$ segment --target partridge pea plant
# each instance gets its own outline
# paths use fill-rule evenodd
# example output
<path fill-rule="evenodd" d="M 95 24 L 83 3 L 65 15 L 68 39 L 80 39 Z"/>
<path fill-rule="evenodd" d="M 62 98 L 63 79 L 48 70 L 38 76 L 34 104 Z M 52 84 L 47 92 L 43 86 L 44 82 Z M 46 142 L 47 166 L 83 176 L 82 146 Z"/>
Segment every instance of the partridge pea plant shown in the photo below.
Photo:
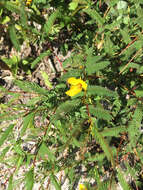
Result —
<path fill-rule="evenodd" d="M 126 190 L 134 189 L 141 190 L 143 186 L 143 154 L 142 150 L 143 140 L 142 126 L 143 108 L 143 67 L 142 63 L 143 29 L 143 2 L 139 0 L 120 1 L 116 0 L 109 1 L 77 0 L 35 0 L 31 1 L 17 0 L 1 0 L 0 5 L 0 38 L 2 45 L 0 45 L 0 58 L 1 70 L 7 68 L 11 73 L 11 77 L 1 78 L 1 80 L 11 79 L 12 87 L 8 88 L 2 84 L 0 90 L 0 164 L 6 168 L 5 174 L 2 179 L 5 189 L 20 189 L 22 184 L 26 190 L 34 190 L 38 185 L 42 189 L 71 190 L 75 189 L 86 190 L 114 190 L 120 187 Z M 40 71 L 41 66 L 45 59 L 50 60 L 53 64 L 54 80 L 52 81 L 45 70 Z M 29 80 L 37 72 L 42 75 L 44 84 L 33 82 Z M 23 50 L 24 44 L 30 51 Z M 59 63 L 60 70 L 57 69 Z M 46 65 L 50 64 L 47 60 Z M 60 59 L 63 54 L 63 60 Z"/>

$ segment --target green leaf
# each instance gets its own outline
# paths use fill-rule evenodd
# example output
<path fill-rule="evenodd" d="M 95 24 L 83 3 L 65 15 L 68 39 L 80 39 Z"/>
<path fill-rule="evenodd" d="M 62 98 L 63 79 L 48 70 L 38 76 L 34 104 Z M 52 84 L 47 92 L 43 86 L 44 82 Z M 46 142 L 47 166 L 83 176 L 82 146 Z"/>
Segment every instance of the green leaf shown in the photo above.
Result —
<path fill-rule="evenodd" d="M 89 75 L 99 71 L 100 70 L 104 69 L 105 68 L 109 65 L 110 65 L 110 62 L 108 61 L 100 61 L 99 63 L 99 60 L 103 57 L 99 56 L 92 56 L 90 53 L 87 58 L 87 61 L 86 66 L 87 72 Z"/>
<path fill-rule="evenodd" d="M 87 92 L 89 95 L 93 95 L 106 96 L 113 97 L 117 97 L 117 93 L 106 88 L 99 86 L 88 86 Z"/>
<path fill-rule="evenodd" d="M 25 5 L 24 7 L 23 3 L 21 3 L 20 14 L 20 18 L 22 26 L 26 29 L 28 29 L 27 19 L 27 15 L 25 9 Z"/>
<path fill-rule="evenodd" d="M 10 19 L 11 20 L 9 16 L 3 16 L 1 23 L 3 25 L 8 23 L 9 21 L 10 23 Z"/>
<path fill-rule="evenodd" d="M 107 1 L 107 4 L 112 7 L 116 5 L 119 0 L 114 0 L 110 1 Z"/>
<path fill-rule="evenodd" d="M 103 128 L 105 129 L 101 132 L 102 136 L 111 136 L 118 137 L 121 135 L 119 133 L 127 132 L 127 130 L 125 126 L 122 127 L 121 125 L 120 127 L 108 128 Z"/>
<path fill-rule="evenodd" d="M 137 97 L 143 97 L 143 89 L 137 89 L 139 90 L 134 90 L 136 94 Z"/>
<path fill-rule="evenodd" d="M 81 74 L 79 73 L 82 72 L 78 70 L 68 69 L 68 73 L 67 71 L 62 77 L 61 75 L 61 80 L 64 81 L 65 81 L 69 78 L 72 77 L 79 78 Z"/>
<path fill-rule="evenodd" d="M 43 142 L 41 146 L 40 147 L 39 152 L 38 150 L 38 155 L 44 159 L 46 154 L 47 156 L 48 154 L 48 159 L 52 161 L 55 161 L 56 159 L 53 153 L 52 154 L 52 150 L 49 149 L 44 142 Z"/>
<path fill-rule="evenodd" d="M 44 26 L 44 31 L 46 34 L 47 37 L 49 35 L 51 31 L 55 21 L 60 15 L 59 10 L 57 10 L 51 14 L 48 19 Z"/>
<path fill-rule="evenodd" d="M 23 126 L 21 130 L 21 136 L 23 136 L 27 128 L 29 128 L 34 125 L 34 119 L 35 113 L 31 112 L 33 113 L 28 114 L 27 116 L 23 118 Z"/>
<path fill-rule="evenodd" d="M 52 88 L 52 85 L 50 81 L 49 82 L 49 77 L 47 73 L 45 71 L 41 71 L 41 74 L 47 87 Z"/>
<path fill-rule="evenodd" d="M 18 39 L 18 37 L 16 33 L 16 30 L 14 26 L 15 25 L 11 25 L 9 28 L 9 32 L 10 38 L 14 46 L 17 51 L 20 51 L 20 43 Z"/>
<path fill-rule="evenodd" d="M 17 119 L 24 115 L 25 112 L 21 113 L 23 112 L 16 114 L 15 114 L 12 112 L 6 112 L 8 113 L 1 114 L 0 117 L 0 121 L 4 121 L 13 120 Z"/>
<path fill-rule="evenodd" d="M 77 8 L 78 4 L 78 2 L 71 2 L 69 5 L 69 10 L 75 10 Z"/>
<path fill-rule="evenodd" d="M 138 72 L 142 69 L 139 69 L 142 67 L 138 66 L 140 65 L 132 62 L 130 63 L 126 66 L 127 65 L 123 65 L 119 67 L 119 71 L 123 73 L 125 72 L 125 69 L 133 68 L 137 69 L 137 73 Z"/>
<path fill-rule="evenodd" d="M 131 38 L 130 38 L 128 29 L 126 28 L 122 29 L 124 30 L 120 29 L 120 31 L 122 36 L 125 43 L 127 44 L 131 42 Z"/>
<path fill-rule="evenodd" d="M 96 122 L 94 118 L 93 117 L 93 121 L 95 121 L 92 127 L 92 134 L 94 138 L 95 136 L 95 138 L 102 148 L 105 153 L 105 156 L 106 154 L 108 160 L 111 161 L 113 168 L 115 167 L 115 161 L 113 155 L 113 154 L 110 147 L 109 147 L 108 143 L 105 139 L 99 131 L 98 133 L 98 123 L 96 119 Z"/>
<path fill-rule="evenodd" d="M 118 179 L 121 185 L 124 190 L 131 190 L 131 189 L 126 181 L 123 176 L 124 176 L 123 172 L 118 168 L 117 167 L 118 175 L 117 173 Z"/>
<path fill-rule="evenodd" d="M 56 190 L 61 190 L 61 188 L 54 174 L 51 173 L 50 176 L 51 181 L 54 186 Z"/>
<path fill-rule="evenodd" d="M 93 162 L 94 162 L 98 161 L 103 162 L 103 161 L 105 158 L 106 157 L 105 153 L 100 153 L 99 155 L 97 152 L 95 156 L 93 156 L 89 157 L 88 160 L 88 161 Z"/>
<path fill-rule="evenodd" d="M 117 4 L 117 9 L 127 9 L 128 3 L 126 1 L 120 0 Z"/>
<path fill-rule="evenodd" d="M 13 148 L 15 152 L 21 156 L 24 156 L 24 153 L 20 145 L 21 144 L 16 144 Z"/>
<path fill-rule="evenodd" d="M 37 97 L 31 98 L 27 103 L 28 106 L 32 106 L 39 102 L 41 99 L 41 97 L 39 96 Z"/>
<path fill-rule="evenodd" d="M 33 168 L 31 169 L 26 173 L 25 177 L 25 181 L 26 183 L 25 184 L 26 190 L 32 190 L 33 189 L 34 181 L 34 169 Z"/>
<path fill-rule="evenodd" d="M 45 90 L 45 89 L 41 87 L 37 84 L 33 82 L 24 81 L 18 80 L 16 80 L 14 81 L 16 85 L 20 87 L 20 88 L 26 92 L 32 92 L 42 95 L 47 95 L 48 91 L 49 90 Z"/>
<path fill-rule="evenodd" d="M 90 113 L 91 114 L 97 117 L 98 118 L 103 119 L 108 121 L 112 120 L 112 116 L 111 115 L 108 111 L 103 109 L 104 108 L 96 108 L 92 105 L 89 105 L 89 109 Z"/>
<path fill-rule="evenodd" d="M 83 9 L 83 11 L 87 13 L 92 19 L 96 20 L 97 23 L 101 25 L 103 25 L 105 21 L 104 18 L 102 18 L 98 12 L 94 9 L 94 10 L 89 8 L 87 9 Z"/>
<path fill-rule="evenodd" d="M 10 148 L 10 146 L 9 146 L 5 148 L 1 151 L 0 157 L 0 161 L 3 161 L 6 154 Z"/>
<path fill-rule="evenodd" d="M 9 67 L 11 71 L 16 74 L 18 69 L 18 64 L 20 60 L 21 59 L 17 56 L 14 55 L 10 58 L 3 57 L 2 60 L 8 67 L 8 69 Z"/>
<path fill-rule="evenodd" d="M 20 9 L 14 2 L 6 1 L 1 1 L 2 8 L 3 6 L 5 8 L 13 13 L 14 12 L 18 14 L 20 14 Z"/>
<path fill-rule="evenodd" d="M 13 190 L 13 182 L 12 184 L 13 179 L 13 175 L 11 175 L 9 179 L 8 187 L 7 190 Z"/>
<path fill-rule="evenodd" d="M 23 156 L 19 156 L 19 158 L 16 164 L 16 169 L 15 173 L 17 174 L 18 171 L 23 162 L 24 158 Z"/>
<path fill-rule="evenodd" d="M 142 72 L 143 74 L 143 66 L 141 66 L 138 72 L 141 74 Z"/>
<path fill-rule="evenodd" d="M 101 185 L 100 176 L 98 171 L 96 167 L 95 168 L 94 170 L 95 178 L 97 182 L 98 187 Z"/>
<path fill-rule="evenodd" d="M 110 38 L 110 34 L 111 36 L 110 32 L 106 34 L 104 46 L 105 52 L 112 56 L 114 55 L 116 47 L 113 43 Z"/>
<path fill-rule="evenodd" d="M 130 141 L 130 145 L 131 147 L 135 147 L 136 146 L 136 142 L 138 142 L 138 138 L 140 137 L 140 129 L 143 115 L 142 110 L 142 108 L 139 104 L 136 108 L 136 110 L 134 112 L 132 120 L 129 122 L 128 131 Z"/>
<path fill-rule="evenodd" d="M 3 145 L 4 142 L 12 131 L 14 127 L 14 124 L 10 124 L 8 128 L 5 130 L 1 136 L 0 141 L 0 146 Z"/>
<path fill-rule="evenodd" d="M 80 101 L 76 99 L 75 100 L 67 101 L 63 103 L 60 105 L 59 106 L 56 111 L 56 113 L 52 116 L 51 120 L 57 120 L 65 116 L 65 114 L 70 113 L 74 108 L 75 110 L 75 106 L 76 108 L 80 103 Z"/>
<path fill-rule="evenodd" d="M 49 56 L 51 53 L 49 49 L 48 51 L 46 51 L 40 54 L 31 64 L 31 69 L 34 69 L 35 67 L 41 60 L 42 59 L 46 56 Z"/>

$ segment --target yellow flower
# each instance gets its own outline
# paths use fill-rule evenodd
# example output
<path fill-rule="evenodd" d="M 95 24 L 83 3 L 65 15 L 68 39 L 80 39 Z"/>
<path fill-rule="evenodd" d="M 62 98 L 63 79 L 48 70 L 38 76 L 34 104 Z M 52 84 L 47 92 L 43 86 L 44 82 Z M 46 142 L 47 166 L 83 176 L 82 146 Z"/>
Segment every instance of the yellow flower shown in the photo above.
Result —
<path fill-rule="evenodd" d="M 82 184 L 79 184 L 79 190 L 87 190 L 86 186 Z"/>
<path fill-rule="evenodd" d="M 69 78 L 67 82 L 69 82 L 67 83 L 71 85 L 70 90 L 69 90 L 65 93 L 69 96 L 74 96 L 82 91 L 83 88 L 86 92 L 87 88 L 87 84 L 81 79 L 77 79 L 73 77 L 72 77 L 70 78 Z"/>

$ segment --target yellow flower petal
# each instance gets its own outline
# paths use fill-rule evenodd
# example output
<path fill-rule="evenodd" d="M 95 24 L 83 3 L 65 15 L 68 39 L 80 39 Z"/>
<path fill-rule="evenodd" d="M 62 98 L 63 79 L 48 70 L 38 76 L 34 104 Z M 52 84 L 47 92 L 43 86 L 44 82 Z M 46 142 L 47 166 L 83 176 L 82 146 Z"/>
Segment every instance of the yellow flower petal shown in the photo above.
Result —
<path fill-rule="evenodd" d="M 69 96 L 74 96 L 79 93 L 81 92 L 82 88 L 80 85 L 75 85 L 77 86 L 71 86 L 70 90 L 69 90 L 65 93 Z"/>
<path fill-rule="evenodd" d="M 69 78 L 67 82 L 69 83 L 67 84 L 75 85 L 79 84 L 78 83 L 77 79 L 74 77 L 70 77 L 72 78 Z"/>
<path fill-rule="evenodd" d="M 87 190 L 86 186 L 82 184 L 79 184 L 79 190 Z"/>
<path fill-rule="evenodd" d="M 83 89 L 86 90 L 87 90 L 87 84 L 81 79 L 77 79 L 77 82 L 81 84 Z"/>

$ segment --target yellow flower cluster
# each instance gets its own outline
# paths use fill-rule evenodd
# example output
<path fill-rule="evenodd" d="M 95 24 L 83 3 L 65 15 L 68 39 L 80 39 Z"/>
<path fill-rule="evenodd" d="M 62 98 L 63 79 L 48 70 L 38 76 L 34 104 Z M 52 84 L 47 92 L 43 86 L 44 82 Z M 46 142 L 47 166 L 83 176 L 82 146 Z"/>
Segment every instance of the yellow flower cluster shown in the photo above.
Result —
<path fill-rule="evenodd" d="M 32 0 L 26 0 L 26 5 L 29 6 L 32 2 Z"/>
<path fill-rule="evenodd" d="M 67 82 L 67 83 L 71 85 L 70 88 L 70 90 L 66 91 L 66 94 L 69 96 L 74 96 L 82 91 L 82 89 L 86 91 L 87 89 L 87 84 L 81 79 L 77 79 L 74 77 L 72 77 L 68 79 Z"/>

